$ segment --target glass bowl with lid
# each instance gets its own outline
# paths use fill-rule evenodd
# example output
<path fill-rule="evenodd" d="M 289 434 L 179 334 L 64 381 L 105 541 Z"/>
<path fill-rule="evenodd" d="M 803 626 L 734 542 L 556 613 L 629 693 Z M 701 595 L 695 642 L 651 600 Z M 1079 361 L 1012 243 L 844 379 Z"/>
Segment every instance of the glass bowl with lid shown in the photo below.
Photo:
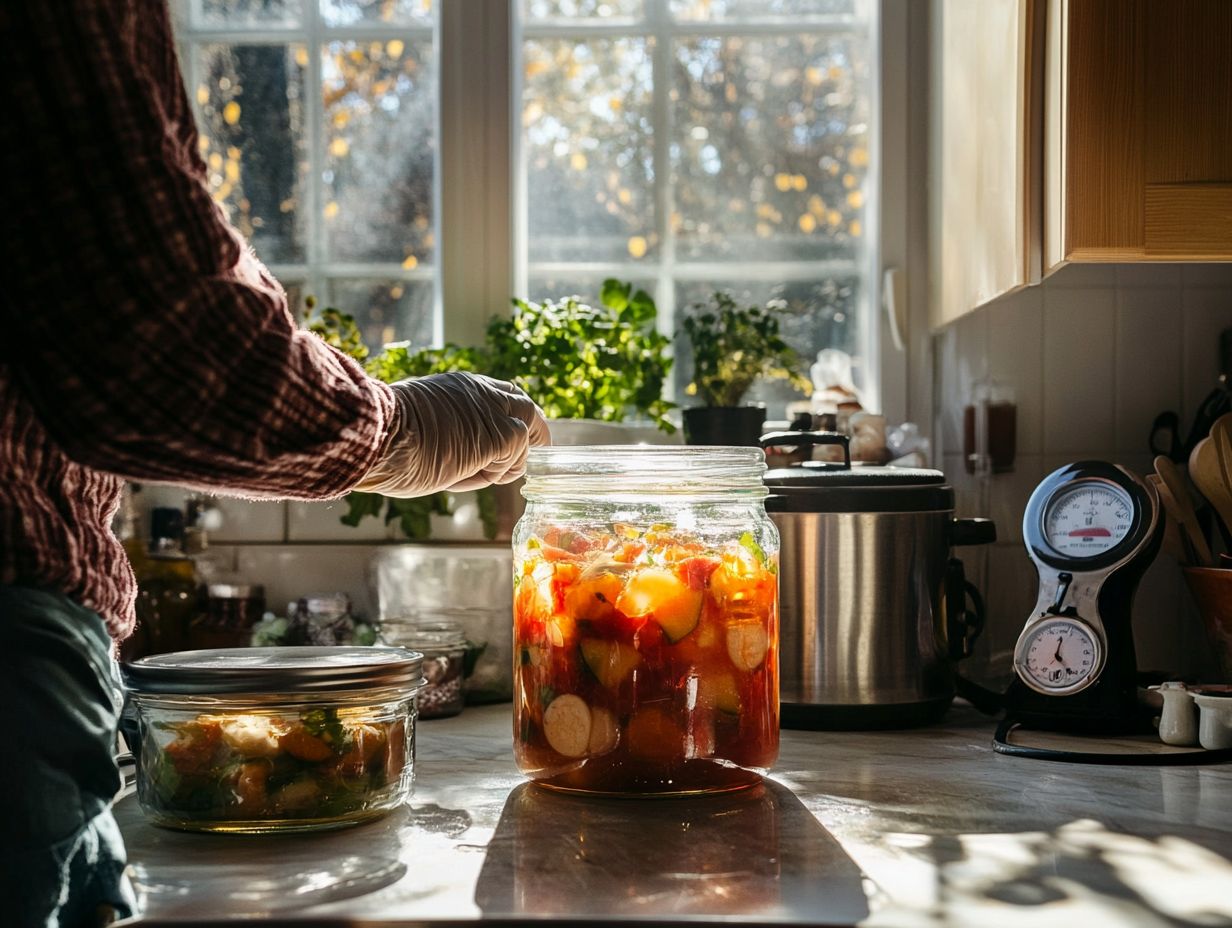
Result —
<path fill-rule="evenodd" d="M 743 447 L 586 446 L 531 449 L 528 457 L 525 512 L 514 532 L 514 756 L 523 773 L 540 785 L 565 791 L 611 795 L 688 795 L 737 789 L 755 785 L 777 757 L 779 737 L 778 629 L 778 533 L 765 511 L 764 456 L 760 449 Z"/>
<path fill-rule="evenodd" d="M 378 817 L 404 804 L 412 787 L 417 693 L 423 685 L 422 654 L 400 648 L 348 647 L 273 647 L 213 649 L 152 656 L 122 666 L 127 696 L 136 721 L 133 750 L 137 760 L 137 797 L 142 810 L 156 824 L 184 830 L 219 832 L 302 831 L 342 827 Z"/>

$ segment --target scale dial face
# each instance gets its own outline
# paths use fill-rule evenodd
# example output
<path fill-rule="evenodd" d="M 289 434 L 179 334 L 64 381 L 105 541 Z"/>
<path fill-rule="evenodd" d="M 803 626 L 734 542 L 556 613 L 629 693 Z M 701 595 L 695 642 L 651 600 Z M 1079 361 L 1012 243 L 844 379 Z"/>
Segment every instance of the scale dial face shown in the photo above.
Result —
<path fill-rule="evenodd" d="M 1128 495 L 1119 486 L 1100 480 L 1086 480 L 1061 489 L 1047 504 L 1043 515 L 1045 541 L 1059 554 L 1077 559 L 1095 557 L 1110 550 L 1126 538 L 1130 531 L 1133 521 L 1134 507 Z"/>
<path fill-rule="evenodd" d="M 1025 631 L 1018 643 L 1015 656 L 1015 669 L 1024 683 L 1036 691 L 1048 695 L 1066 695 L 1078 692 L 1095 682 L 1103 666 L 1103 651 L 1100 638 L 1088 624 L 1075 618 L 1054 615 Z"/>

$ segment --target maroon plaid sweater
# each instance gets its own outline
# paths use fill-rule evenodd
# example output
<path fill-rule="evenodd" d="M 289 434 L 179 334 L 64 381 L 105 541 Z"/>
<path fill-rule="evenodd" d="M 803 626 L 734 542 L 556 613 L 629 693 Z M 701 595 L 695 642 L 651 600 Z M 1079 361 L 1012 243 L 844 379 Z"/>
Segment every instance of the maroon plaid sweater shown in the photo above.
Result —
<path fill-rule="evenodd" d="M 210 197 L 163 0 L 57 0 L 0 4 L 0 178 L 0 456 L 0 582 L 57 590 L 101 614 L 117 640 L 132 631 L 135 583 L 124 553 L 110 529 L 124 478 L 228 491 L 248 497 L 314 499 L 340 496 L 367 472 L 387 436 L 394 405 L 389 390 L 315 337 L 297 329 L 283 293 Z"/>

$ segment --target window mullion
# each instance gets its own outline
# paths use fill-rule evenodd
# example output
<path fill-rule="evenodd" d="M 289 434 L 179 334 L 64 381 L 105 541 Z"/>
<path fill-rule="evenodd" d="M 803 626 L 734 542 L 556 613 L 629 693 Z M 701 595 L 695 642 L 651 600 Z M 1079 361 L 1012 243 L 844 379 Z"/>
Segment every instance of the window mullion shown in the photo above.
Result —
<path fill-rule="evenodd" d="M 448 341 L 478 343 L 490 316 L 506 307 L 513 283 L 511 234 L 510 151 L 513 100 L 510 90 L 511 0 L 451 0 L 440 8 L 440 58 L 438 164 L 439 211 L 437 216 L 443 337 Z"/>
<path fill-rule="evenodd" d="M 667 0 L 647 0 L 647 15 L 652 28 L 653 42 L 652 115 L 655 217 L 660 258 L 655 297 L 661 310 L 657 318 L 657 328 L 670 337 L 675 330 L 674 309 L 675 298 L 673 274 L 675 263 L 675 243 L 671 220 L 673 198 L 670 183 L 671 128 L 670 91 L 672 42 Z"/>
<path fill-rule="evenodd" d="M 306 285 L 322 302 L 329 302 L 331 298 L 322 270 L 326 258 L 325 233 L 323 220 L 324 202 L 322 171 L 325 160 L 323 70 L 321 60 L 321 33 L 318 4 L 313 0 L 303 0 L 303 17 L 307 58 L 305 117 L 306 146 L 308 155 L 308 175 L 305 193 L 306 237 L 307 264 L 310 270 Z"/>

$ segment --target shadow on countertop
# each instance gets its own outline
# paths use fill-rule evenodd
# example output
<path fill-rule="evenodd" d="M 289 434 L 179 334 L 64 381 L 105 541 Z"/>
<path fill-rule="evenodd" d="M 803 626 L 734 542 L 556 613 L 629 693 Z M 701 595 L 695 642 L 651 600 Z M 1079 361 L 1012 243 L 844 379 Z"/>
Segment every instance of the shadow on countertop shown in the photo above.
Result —
<path fill-rule="evenodd" d="M 560 794 L 525 783 L 509 794 L 476 884 L 475 901 L 486 918 L 538 918 L 690 920 L 738 916 L 742 922 L 760 920 L 854 925 L 869 915 L 863 873 L 789 788 L 767 780 L 762 785 L 740 792 L 683 799 L 603 799 Z"/>

